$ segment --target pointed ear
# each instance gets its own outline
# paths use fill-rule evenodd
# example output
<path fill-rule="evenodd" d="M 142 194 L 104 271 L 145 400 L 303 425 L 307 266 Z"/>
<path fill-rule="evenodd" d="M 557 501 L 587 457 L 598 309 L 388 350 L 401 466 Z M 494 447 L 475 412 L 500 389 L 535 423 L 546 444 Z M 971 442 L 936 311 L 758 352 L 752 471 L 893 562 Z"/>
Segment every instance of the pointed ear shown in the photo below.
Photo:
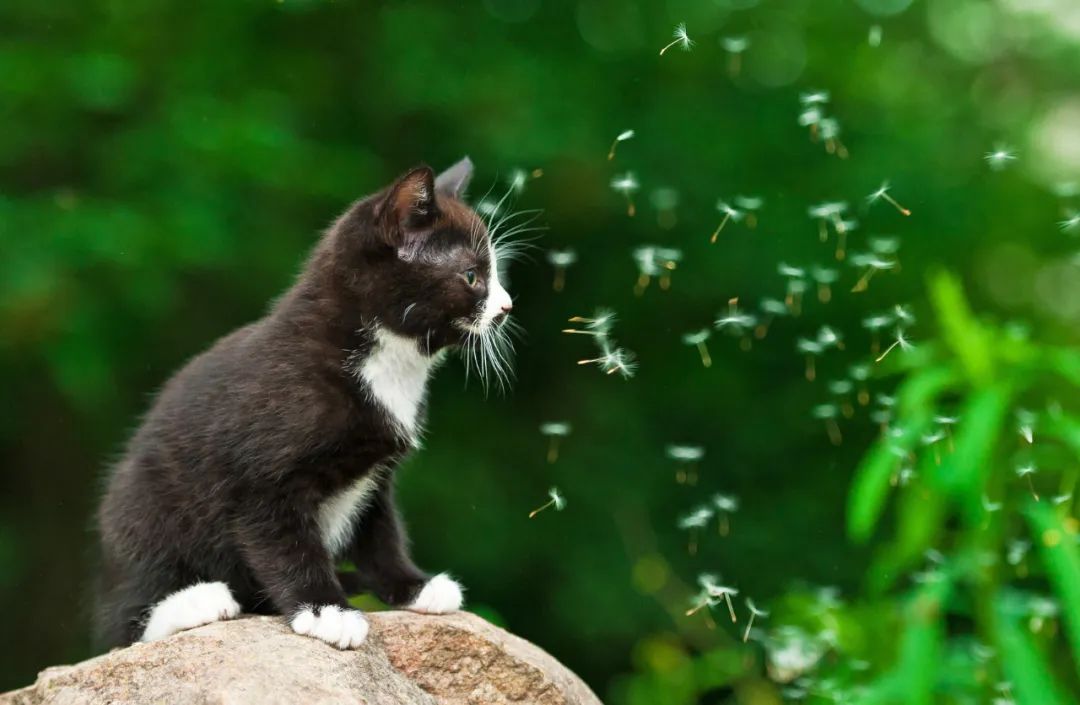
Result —
<path fill-rule="evenodd" d="M 437 176 L 435 183 L 436 190 L 440 193 L 457 198 L 460 198 L 467 188 L 471 180 L 475 168 L 469 157 L 466 156 Z"/>
<path fill-rule="evenodd" d="M 387 228 L 395 235 L 411 230 L 421 229 L 431 223 L 437 215 L 435 196 L 434 171 L 429 167 L 422 165 L 414 168 L 402 176 L 391 186 L 379 207 L 379 217 Z"/>

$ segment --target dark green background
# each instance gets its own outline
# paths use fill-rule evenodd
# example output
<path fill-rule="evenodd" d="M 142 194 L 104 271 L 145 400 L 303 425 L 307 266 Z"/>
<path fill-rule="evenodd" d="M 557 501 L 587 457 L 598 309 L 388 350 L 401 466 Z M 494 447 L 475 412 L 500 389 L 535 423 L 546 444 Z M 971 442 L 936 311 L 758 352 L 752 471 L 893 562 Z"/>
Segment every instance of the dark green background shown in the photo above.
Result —
<path fill-rule="evenodd" d="M 0 689 L 28 684 L 40 668 L 89 656 L 85 614 L 93 575 L 91 519 L 103 471 L 169 373 L 222 334 L 259 316 L 291 280 L 319 232 L 351 201 L 420 161 L 441 168 L 467 153 L 478 166 L 473 192 L 502 191 L 513 168 L 544 170 L 520 195 L 518 207 L 543 209 L 541 251 L 510 271 L 516 316 L 528 332 L 517 348 L 518 381 L 506 396 L 487 395 L 452 361 L 433 381 L 426 447 L 399 474 L 402 500 L 420 565 L 460 576 L 472 607 L 546 649 L 581 675 L 606 701 L 623 702 L 626 678 L 707 648 L 731 646 L 741 629 L 701 633 L 701 621 L 676 618 L 697 572 L 712 570 L 764 605 L 797 584 L 835 584 L 847 595 L 859 590 L 869 555 L 843 538 L 843 502 L 854 463 L 875 431 L 865 420 L 845 425 L 845 445 L 835 449 L 808 409 L 827 398 L 823 383 L 869 352 L 862 317 L 901 302 L 925 317 L 924 270 L 939 262 L 960 274 L 978 308 L 1025 321 L 1042 336 L 1076 343 L 1080 272 L 1067 262 L 1079 243 L 1057 228 L 1070 201 L 1054 195 L 1055 182 L 1080 178 L 1080 21 L 1068 2 L 1029 14 L 1006 2 L 948 1 L 893 1 L 765 0 L 390 2 L 243 0 L 211 3 L 6 0 L 0 8 L 0 548 Z M 800 319 L 778 321 L 767 338 L 743 352 L 735 339 L 713 336 L 710 370 L 678 338 L 711 322 L 732 296 L 751 309 L 762 296 L 783 296 L 777 262 L 835 265 L 805 207 L 829 199 L 849 200 L 861 224 L 850 247 L 864 249 L 867 233 L 901 236 L 901 272 L 878 274 L 865 294 L 847 293 L 859 274 L 845 265 L 831 304 L 809 299 Z M 614 336 L 640 356 L 640 374 L 627 382 L 574 362 L 592 352 L 588 339 L 560 335 L 566 319 L 602 304 L 620 312 Z M 675 518 L 717 490 L 742 498 L 729 538 L 708 535 L 693 558 Z M 800 90 L 828 89 L 851 158 L 831 157 L 796 124 Z M 670 291 L 634 296 L 633 247 L 649 241 L 685 250 Z M 806 383 L 794 340 L 827 323 L 846 333 L 847 349 L 825 357 L 817 384 Z M 766 197 L 758 228 L 730 223 L 714 246 L 715 201 L 741 193 Z M 677 441 L 707 447 L 697 488 L 677 485 L 664 446 Z M 560 295 L 553 292 L 543 249 L 570 246 L 581 255 Z M 538 423 L 559 418 L 575 426 L 556 465 L 548 465 Z M 662 229 L 648 195 L 659 186 L 679 191 L 676 226 Z M 607 184 L 629 168 L 642 183 L 635 219 Z M 886 178 L 913 215 L 905 219 L 884 202 L 866 210 L 864 198 Z M 732 77 L 719 37 L 750 36 L 740 73 Z M 998 140 L 1014 145 L 1019 159 L 1000 173 L 982 159 Z M 564 491 L 569 507 L 526 518 L 554 483 Z M 698 46 L 656 56 L 681 20 Z M 610 140 L 627 127 L 638 133 L 608 162 Z M 875 23 L 883 27 L 880 47 L 866 41 Z"/>

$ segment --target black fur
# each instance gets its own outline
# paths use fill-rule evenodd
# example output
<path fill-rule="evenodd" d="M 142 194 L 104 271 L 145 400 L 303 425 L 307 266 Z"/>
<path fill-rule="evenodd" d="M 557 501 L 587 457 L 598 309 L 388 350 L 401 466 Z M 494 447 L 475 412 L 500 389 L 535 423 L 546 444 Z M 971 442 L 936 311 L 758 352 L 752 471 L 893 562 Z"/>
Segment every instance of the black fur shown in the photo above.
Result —
<path fill-rule="evenodd" d="M 301 605 L 346 605 L 346 591 L 334 568 L 338 559 L 351 559 L 358 571 L 346 579 L 350 590 L 369 590 L 390 605 L 408 604 L 429 577 L 411 561 L 393 497 L 393 472 L 383 472 L 371 503 L 355 523 L 350 543 L 337 557 L 324 547 L 316 517 L 321 502 L 380 466 L 392 469 L 408 451 L 410 445 L 349 369 L 370 355 L 375 325 L 416 339 L 428 355 L 462 341 L 461 322 L 475 320 L 486 297 L 490 242 L 481 220 L 457 198 L 472 171 L 467 159 L 438 178 L 425 166 L 413 169 L 384 190 L 354 203 L 321 238 L 296 282 L 262 319 L 230 334 L 192 360 L 165 384 L 110 476 L 98 516 L 103 561 L 97 627 L 105 647 L 138 640 L 150 608 L 168 594 L 199 581 L 224 581 L 246 612 L 291 614 Z M 478 275 L 471 286 L 463 273 L 471 269 Z"/>

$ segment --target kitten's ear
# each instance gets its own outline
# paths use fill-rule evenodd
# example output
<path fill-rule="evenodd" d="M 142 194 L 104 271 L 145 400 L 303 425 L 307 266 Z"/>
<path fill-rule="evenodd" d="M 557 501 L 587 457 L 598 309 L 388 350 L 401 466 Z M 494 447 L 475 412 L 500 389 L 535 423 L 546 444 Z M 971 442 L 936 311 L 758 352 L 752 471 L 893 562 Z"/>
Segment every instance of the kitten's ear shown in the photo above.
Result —
<path fill-rule="evenodd" d="M 438 175 L 435 181 L 436 190 L 440 193 L 457 198 L 460 198 L 467 188 L 473 175 L 474 167 L 471 159 L 467 156 L 456 163 Z"/>
<path fill-rule="evenodd" d="M 435 197 L 435 179 L 433 170 L 425 164 L 414 168 L 399 178 L 388 190 L 379 207 L 379 217 L 391 233 L 391 240 L 408 231 L 421 229 L 430 224 L 438 214 Z"/>

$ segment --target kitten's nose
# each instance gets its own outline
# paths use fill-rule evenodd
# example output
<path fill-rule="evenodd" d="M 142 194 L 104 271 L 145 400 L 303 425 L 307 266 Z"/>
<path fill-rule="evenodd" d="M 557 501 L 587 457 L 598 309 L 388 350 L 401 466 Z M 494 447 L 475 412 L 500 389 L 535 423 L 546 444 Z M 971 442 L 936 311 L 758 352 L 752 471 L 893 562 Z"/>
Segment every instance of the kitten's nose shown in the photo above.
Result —
<path fill-rule="evenodd" d="M 501 306 L 501 310 L 503 314 L 509 314 L 512 310 L 513 306 L 511 302 L 507 302 Z"/>

